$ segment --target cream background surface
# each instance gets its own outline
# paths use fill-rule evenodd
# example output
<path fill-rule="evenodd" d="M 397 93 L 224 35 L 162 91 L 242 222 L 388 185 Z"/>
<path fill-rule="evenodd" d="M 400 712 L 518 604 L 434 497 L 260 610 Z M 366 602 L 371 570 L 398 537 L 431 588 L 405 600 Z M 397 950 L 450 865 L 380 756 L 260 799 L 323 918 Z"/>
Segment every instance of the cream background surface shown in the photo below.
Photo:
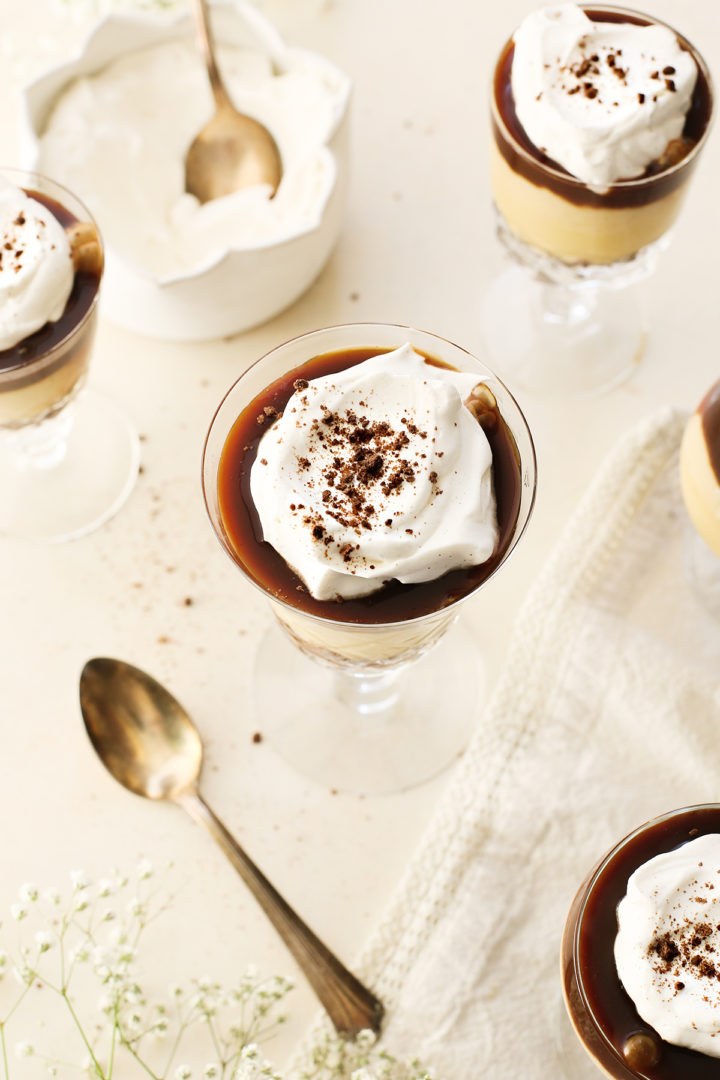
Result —
<path fill-rule="evenodd" d="M 603 461 L 638 424 L 668 405 L 690 410 L 718 375 L 716 257 L 720 212 L 716 196 L 720 143 L 713 131 L 673 240 L 649 289 L 653 328 L 643 364 L 630 382 L 603 399 L 573 401 L 518 395 L 536 437 L 540 479 L 535 517 L 515 556 L 466 612 L 493 687 L 507 665 L 493 706 L 479 717 L 476 750 L 457 768 L 406 794 L 373 800 L 334 795 L 303 780 L 251 736 L 263 723 L 248 713 L 248 688 L 257 644 L 272 620 L 267 605 L 237 574 L 214 540 L 203 509 L 199 476 L 203 437 L 220 396 L 249 363 L 279 341 L 321 325 L 367 319 L 410 323 L 447 336 L 472 350 L 482 350 L 479 305 L 502 260 L 494 239 L 487 172 L 487 87 L 495 54 L 531 4 L 384 0 L 339 0 L 330 6 L 276 2 L 267 7 L 289 39 L 326 53 L 355 79 L 352 191 L 342 239 L 325 273 L 296 305 L 263 327 L 227 341 L 185 347 L 149 341 L 101 322 L 90 381 L 125 406 L 143 435 L 143 473 L 128 504 L 105 528 L 83 540 L 49 549 L 0 541 L 0 645 L 3 838 L 0 907 L 5 912 L 21 882 L 60 883 L 79 865 L 94 877 L 145 854 L 158 864 L 172 857 L 184 887 L 153 941 L 148 962 L 164 985 L 184 975 L 209 973 L 227 981 L 250 961 L 266 972 L 294 972 L 285 950 L 219 854 L 178 811 L 132 798 L 108 779 L 87 745 L 77 705 L 77 677 L 89 655 L 117 655 L 145 667 L 166 682 L 197 720 L 207 742 L 204 794 L 277 885 L 345 961 L 361 954 L 398 1010 L 389 1030 L 396 1044 L 421 1052 L 452 1080 L 489 1076 L 555 1080 L 558 1071 L 547 1042 L 557 934 L 572 888 L 596 852 L 647 815 L 715 794 L 714 699 L 718 628 L 688 608 L 678 629 L 672 604 L 683 589 L 677 537 L 682 512 L 670 478 L 648 517 L 633 497 L 627 519 L 649 524 L 644 546 L 604 545 L 594 529 L 576 529 L 571 555 L 612 552 L 606 586 L 552 596 L 576 580 L 555 569 L 524 618 L 531 636 L 547 616 L 547 644 L 567 611 L 576 641 L 561 640 L 557 671 L 553 655 L 530 656 L 525 634 L 508 650 L 513 624 L 546 559 Z M 18 165 L 17 108 L 20 82 L 79 44 L 84 26 L 51 0 L 1 0 L 3 72 L 0 127 L 5 164 Z M 713 0 L 646 0 L 645 9 L 678 25 L 720 73 L 720 21 Z M 292 1021 L 268 1051 L 280 1062 L 290 1057 L 317 1010 L 302 982 L 292 997 Z M 677 423 L 660 424 L 662 453 L 648 457 L 649 491 L 674 453 Z M 529 925 L 527 899 L 539 880 L 554 882 L 536 930 Z M 461 818 L 464 823 L 435 876 L 438 834 Z M 528 969 L 526 982 L 508 984 L 499 979 L 516 950 Z M 484 744 L 492 767 L 475 795 L 469 779 Z M 513 876 L 501 913 L 491 893 L 501 871 Z M 408 927 L 388 954 L 387 919 L 403 917 Z M 641 700 L 645 709 L 625 744 L 618 734 Z M 520 1044 L 517 1071 L 499 1052 L 509 1039 Z M 528 1046 L 504 1025 L 521 1016 Z M 698 701 L 698 727 L 678 727 L 677 717 L 692 717 Z M 630 457 L 615 484 L 633 483 Z M 559 763 L 568 784 L 547 781 Z M 423 854 L 412 859 L 435 813 Z M 32 1074 L 23 1061 L 15 1065 L 20 1080 Z M 544 1009 L 527 1010 L 542 989 Z M 684 772 L 698 756 L 701 774 Z M 473 1042 L 461 1033 L 472 1020 Z"/>

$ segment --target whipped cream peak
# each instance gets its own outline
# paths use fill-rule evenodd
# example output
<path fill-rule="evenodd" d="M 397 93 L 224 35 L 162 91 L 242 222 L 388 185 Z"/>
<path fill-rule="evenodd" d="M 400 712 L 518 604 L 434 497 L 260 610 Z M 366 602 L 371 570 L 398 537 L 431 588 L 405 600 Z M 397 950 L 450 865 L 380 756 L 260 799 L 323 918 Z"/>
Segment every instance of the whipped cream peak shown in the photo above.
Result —
<path fill-rule="evenodd" d="M 621 982 L 634 1003 L 638 1013 L 665 1041 L 720 1058 L 720 834 L 705 834 L 671 851 L 656 856 L 640 866 L 629 878 L 626 894 L 618 906 L 618 932 L 615 943 L 615 960 Z"/>
<path fill-rule="evenodd" d="M 63 226 L 44 205 L 4 179 L 0 177 L 0 350 L 6 350 L 18 344 L 48 323 L 57 321 L 63 313 L 74 283 L 74 268 L 70 245 Z"/>
<path fill-rule="evenodd" d="M 411 584 L 438 578 L 450 570 L 482 564 L 494 553 L 498 538 L 490 445 L 478 421 L 463 403 L 478 382 L 478 376 L 433 365 L 407 345 L 309 382 L 300 380 L 282 415 L 263 436 L 251 472 L 251 493 L 262 527 L 264 539 L 278 551 L 316 599 L 350 598 L 370 594 L 392 579 Z"/>
<path fill-rule="evenodd" d="M 511 81 L 516 114 L 530 140 L 543 153 L 584 183 L 602 190 L 618 180 L 637 178 L 653 163 L 677 160 L 688 151 L 680 143 L 675 156 L 669 146 L 681 138 L 697 77 L 697 63 L 668 27 L 654 23 L 644 26 L 629 22 L 593 21 L 576 4 L 568 3 L 531 12 L 515 33 Z"/>

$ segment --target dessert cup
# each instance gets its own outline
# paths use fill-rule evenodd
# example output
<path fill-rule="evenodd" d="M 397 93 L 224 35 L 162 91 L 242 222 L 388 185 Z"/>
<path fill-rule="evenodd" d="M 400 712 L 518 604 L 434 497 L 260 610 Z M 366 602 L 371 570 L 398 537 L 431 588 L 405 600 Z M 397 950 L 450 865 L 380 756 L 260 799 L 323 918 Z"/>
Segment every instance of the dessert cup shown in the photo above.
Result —
<path fill-rule="evenodd" d="M 0 513 L 0 534 L 15 538 L 55 542 L 71 539 L 93 530 L 110 517 L 125 501 L 134 483 L 139 465 L 139 441 L 129 422 L 111 401 L 96 393 L 84 390 L 97 321 L 99 278 L 90 305 L 59 341 L 14 366 L 0 367 L 0 484 L 4 493 Z M 92 222 L 92 216 L 80 201 L 60 185 L 40 175 L 4 169 L 1 174 L 18 187 L 48 197 L 80 222 Z"/>
<path fill-rule="evenodd" d="M 686 424 L 680 451 L 680 474 L 681 490 L 688 517 L 685 534 L 684 551 L 686 576 L 694 594 L 703 607 L 716 617 L 720 617 L 720 427 L 720 383 L 716 383 L 710 389 Z"/>
<path fill-rule="evenodd" d="M 672 811 L 640 826 L 614 847 L 588 876 L 574 897 L 564 928 L 561 951 L 561 976 L 566 1009 L 573 1028 L 590 1061 L 578 1062 L 572 1047 L 565 1075 L 577 1077 L 606 1075 L 614 1080 L 710 1080 L 720 1075 L 720 1059 L 666 1042 L 641 1019 L 617 976 L 613 948 L 617 925 L 616 910 L 634 870 L 656 854 L 673 850 L 694 837 L 720 832 L 720 804 L 705 804 Z M 569 1042 L 561 1031 L 562 1046 Z"/>
<path fill-rule="evenodd" d="M 618 180 L 603 188 L 595 188 L 563 170 L 534 147 L 516 118 L 510 87 L 513 41 L 508 42 L 500 54 L 491 90 L 490 172 L 498 238 L 513 264 L 492 283 L 483 306 L 483 325 L 488 347 L 519 384 L 537 392 L 589 395 L 609 390 L 629 377 L 642 357 L 646 338 L 645 284 L 668 242 L 710 127 L 713 108 L 713 88 L 705 61 L 685 38 L 673 31 L 682 48 L 692 53 L 699 74 L 683 132 L 693 147 L 675 162 L 635 179 Z M 619 21 L 643 25 L 661 21 L 628 9 L 593 4 L 581 6 L 596 21 Z"/>
<path fill-rule="evenodd" d="M 511 393 L 483 363 L 459 347 L 427 332 L 385 324 L 356 324 L 323 329 L 286 342 L 256 362 L 231 388 L 213 417 L 203 455 L 203 486 L 207 511 L 221 545 L 252 584 L 264 591 L 277 622 L 259 649 L 254 680 L 256 709 L 262 732 L 296 769 L 331 788 L 363 793 L 387 792 L 407 788 L 441 771 L 462 751 L 474 726 L 483 680 L 481 658 L 471 634 L 457 620 L 460 608 L 506 560 L 524 532 L 534 503 L 536 468 L 533 442 L 525 420 Z M 486 574 L 464 596 L 415 617 L 386 621 L 343 616 L 343 605 L 336 606 L 338 618 L 311 613 L 275 595 L 241 559 L 223 523 L 218 494 L 218 468 L 225 443 L 238 416 L 271 384 L 319 355 L 360 348 L 386 352 L 407 342 L 429 357 L 458 369 L 474 372 L 491 391 L 513 447 L 517 499 L 501 552 L 488 561 Z"/>

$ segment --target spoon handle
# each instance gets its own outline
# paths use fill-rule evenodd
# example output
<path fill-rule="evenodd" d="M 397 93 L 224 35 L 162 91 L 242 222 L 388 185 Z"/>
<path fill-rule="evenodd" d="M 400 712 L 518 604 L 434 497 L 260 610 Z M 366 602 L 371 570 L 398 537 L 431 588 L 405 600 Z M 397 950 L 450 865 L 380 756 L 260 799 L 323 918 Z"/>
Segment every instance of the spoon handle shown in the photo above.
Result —
<path fill-rule="evenodd" d="M 214 99 L 217 106 L 232 106 L 219 71 L 215 57 L 215 50 L 211 27 L 207 0 L 194 0 L 194 7 L 196 30 L 205 63 Z"/>
<path fill-rule="evenodd" d="M 282 897 L 245 852 L 197 791 L 189 790 L 179 795 L 176 800 L 195 821 L 205 826 L 238 872 L 284 941 L 315 991 L 339 1034 L 352 1038 L 366 1028 L 379 1033 L 384 1010 L 383 1005 L 330 951 L 316 936 Z"/>

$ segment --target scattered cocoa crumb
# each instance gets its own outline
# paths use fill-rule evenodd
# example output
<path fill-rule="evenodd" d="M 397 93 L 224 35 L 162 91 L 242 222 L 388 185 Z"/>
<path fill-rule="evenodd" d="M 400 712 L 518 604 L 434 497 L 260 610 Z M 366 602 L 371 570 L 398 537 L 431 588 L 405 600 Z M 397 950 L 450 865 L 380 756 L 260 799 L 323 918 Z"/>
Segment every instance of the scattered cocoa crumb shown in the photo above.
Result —
<path fill-rule="evenodd" d="M 257 745 L 263 741 L 263 735 L 259 732 L 254 732 L 252 736 L 252 742 Z"/>

